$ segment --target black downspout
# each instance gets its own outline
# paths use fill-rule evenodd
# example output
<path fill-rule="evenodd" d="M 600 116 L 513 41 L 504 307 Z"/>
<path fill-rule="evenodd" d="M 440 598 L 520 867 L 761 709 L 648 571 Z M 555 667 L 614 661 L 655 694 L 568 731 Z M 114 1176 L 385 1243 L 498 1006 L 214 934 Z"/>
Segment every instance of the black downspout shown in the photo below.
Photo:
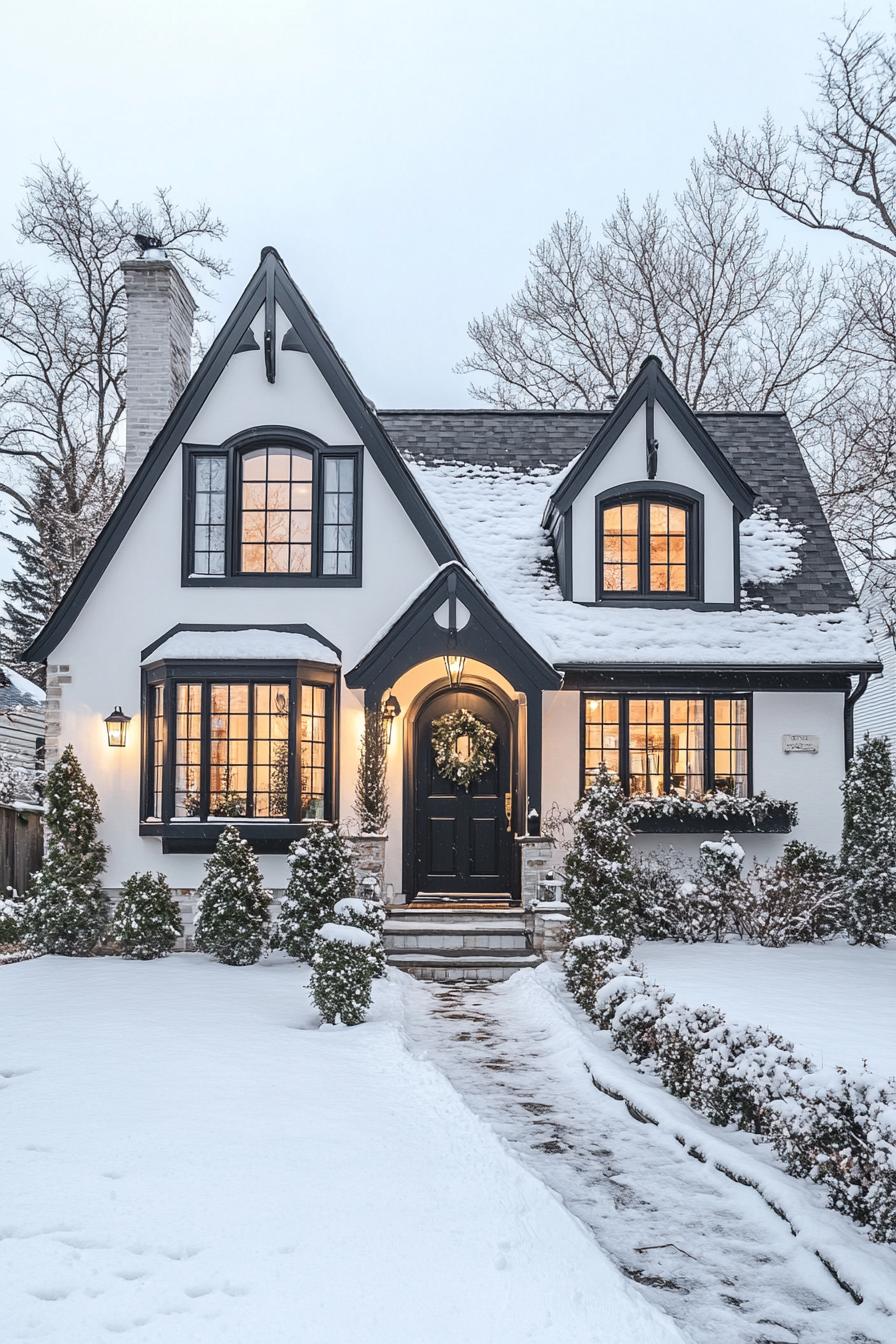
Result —
<path fill-rule="evenodd" d="M 844 706 L 844 727 L 845 761 L 847 767 L 854 756 L 854 707 L 856 703 L 866 691 L 870 676 L 868 671 L 859 673 L 856 686 L 850 690 L 845 697 Z"/>

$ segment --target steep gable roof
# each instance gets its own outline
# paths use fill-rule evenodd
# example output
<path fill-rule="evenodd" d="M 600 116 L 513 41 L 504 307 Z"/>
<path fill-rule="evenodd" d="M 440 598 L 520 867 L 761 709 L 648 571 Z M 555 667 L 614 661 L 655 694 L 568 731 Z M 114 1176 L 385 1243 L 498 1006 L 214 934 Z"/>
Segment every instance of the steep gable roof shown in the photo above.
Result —
<path fill-rule="evenodd" d="M 843 610 L 855 604 L 853 591 L 793 431 L 783 413 L 698 412 L 696 417 L 738 474 L 760 498 L 801 530 L 806 540 L 800 550 L 801 569 L 778 584 L 758 587 L 757 594 L 771 610 L 801 614 Z M 558 471 L 580 457 L 611 416 L 608 411 L 501 411 L 471 408 L 462 410 L 382 410 L 381 417 L 397 447 L 411 460 L 431 465 L 444 462 L 476 468 L 493 467 L 508 469 L 524 479 L 543 466 Z M 545 499 L 552 486 L 545 484 Z"/>
<path fill-rule="evenodd" d="M 71 627 L 231 357 L 240 351 L 258 348 L 247 343 L 247 330 L 261 307 L 279 306 L 292 324 L 281 348 L 308 352 L 438 564 L 461 559 L 461 555 L 394 446 L 376 412 L 361 391 L 274 247 L 265 247 L 258 268 L 169 415 L 82 566 L 53 615 L 23 655 L 29 662 L 43 661 Z M 270 382 L 275 377 L 276 343 L 266 340 L 266 365 Z"/>
<path fill-rule="evenodd" d="M 721 487 L 744 516 L 751 513 L 754 502 L 754 493 L 738 474 L 664 372 L 657 356 L 649 356 L 617 405 L 599 429 L 578 460 L 566 474 L 551 496 L 546 513 L 546 522 L 553 515 L 562 514 L 570 505 L 642 405 L 647 407 L 647 441 L 653 443 L 653 406 L 659 404 Z"/>

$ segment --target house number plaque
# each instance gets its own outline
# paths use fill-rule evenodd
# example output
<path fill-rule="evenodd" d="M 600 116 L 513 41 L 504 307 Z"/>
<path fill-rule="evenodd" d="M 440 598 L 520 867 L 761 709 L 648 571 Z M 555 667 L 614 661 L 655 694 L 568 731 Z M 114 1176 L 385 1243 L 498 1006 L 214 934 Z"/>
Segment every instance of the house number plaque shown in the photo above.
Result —
<path fill-rule="evenodd" d="M 785 734 L 782 738 L 782 747 L 785 754 L 798 753 L 818 754 L 819 749 L 819 737 L 815 735 L 801 734 Z"/>

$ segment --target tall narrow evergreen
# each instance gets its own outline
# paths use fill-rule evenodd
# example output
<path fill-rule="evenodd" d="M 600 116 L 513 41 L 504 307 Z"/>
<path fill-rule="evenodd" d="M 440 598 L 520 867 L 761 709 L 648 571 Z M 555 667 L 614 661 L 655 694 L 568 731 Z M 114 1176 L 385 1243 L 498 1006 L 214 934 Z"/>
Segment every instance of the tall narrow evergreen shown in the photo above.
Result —
<path fill-rule="evenodd" d="M 624 796 L 618 779 L 601 762 L 595 781 L 582 798 L 574 814 L 572 842 L 565 860 L 565 895 L 570 905 L 572 932 L 574 936 L 597 933 L 613 935 L 629 946 L 637 930 L 636 896 L 631 851 L 631 833 L 624 817 Z"/>
<path fill-rule="evenodd" d="M 98 839 L 97 830 L 101 817 L 96 790 L 86 779 L 72 746 L 68 745 L 48 774 L 45 793 L 47 841 L 45 858 L 29 889 L 25 905 L 26 941 L 33 949 L 65 955 L 83 955 L 92 951 L 104 932 L 108 919 L 108 902 L 100 883 L 108 848 Z"/>
<path fill-rule="evenodd" d="M 846 930 L 852 942 L 880 945 L 888 932 L 896 932 L 896 790 L 888 741 L 883 738 L 871 738 L 867 733 L 849 765 L 843 785 L 844 813 L 841 864 L 846 910 Z"/>
<path fill-rule="evenodd" d="M 381 715 L 378 709 L 366 709 L 364 719 L 364 729 L 359 750 L 358 769 L 355 793 L 355 809 L 362 833 L 383 834 L 388 824 L 389 812 L 386 779 L 386 746 Z"/>

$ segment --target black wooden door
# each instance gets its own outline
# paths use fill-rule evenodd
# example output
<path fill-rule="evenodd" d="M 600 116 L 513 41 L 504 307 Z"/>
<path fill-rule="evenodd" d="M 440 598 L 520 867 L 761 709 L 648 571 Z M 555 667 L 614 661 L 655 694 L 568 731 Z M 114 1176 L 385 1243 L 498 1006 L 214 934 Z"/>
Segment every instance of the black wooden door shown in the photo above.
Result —
<path fill-rule="evenodd" d="M 415 773 L 415 892 L 476 893 L 509 892 L 512 836 L 504 802 L 511 789 L 510 722 L 502 707 L 485 694 L 473 690 L 447 691 L 431 700 L 418 715 L 415 727 L 414 769 Z M 466 789 L 438 775 L 434 763 L 431 736 L 433 720 L 460 707 L 493 726 L 497 736 L 494 767 Z"/>

